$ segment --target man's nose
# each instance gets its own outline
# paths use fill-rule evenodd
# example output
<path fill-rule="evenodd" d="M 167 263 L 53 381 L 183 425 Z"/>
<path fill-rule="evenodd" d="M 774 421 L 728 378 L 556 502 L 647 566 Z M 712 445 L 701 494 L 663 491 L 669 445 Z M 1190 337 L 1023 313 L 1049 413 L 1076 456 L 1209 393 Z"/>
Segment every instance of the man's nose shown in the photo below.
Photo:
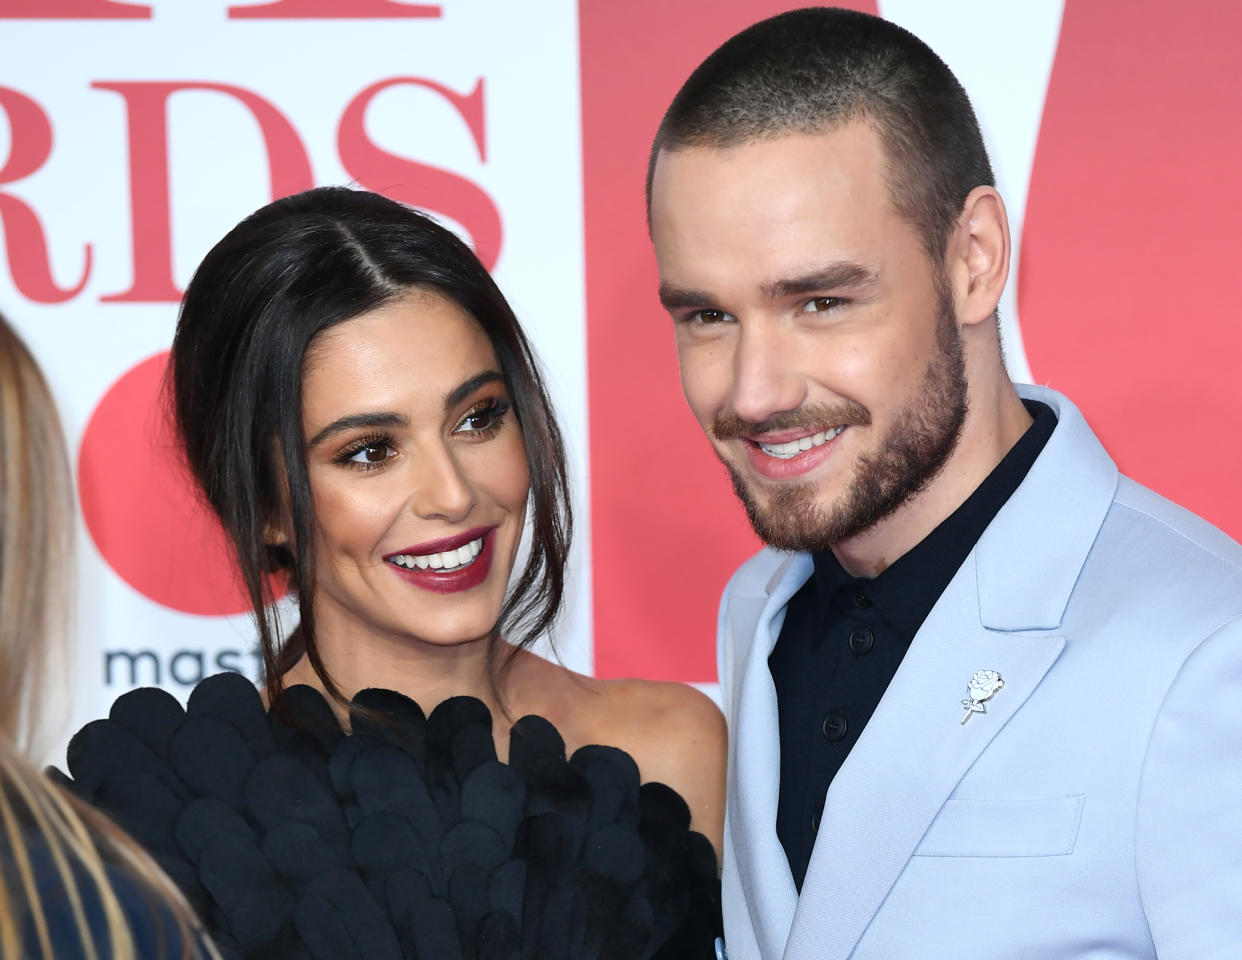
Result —
<path fill-rule="evenodd" d="M 733 359 L 732 405 L 734 414 L 753 423 L 759 423 L 781 413 L 796 409 L 806 398 L 806 387 L 792 334 L 782 330 L 779 324 L 762 322 L 748 323 L 742 322 Z"/>
<path fill-rule="evenodd" d="M 410 501 L 411 509 L 423 519 L 438 519 L 450 522 L 460 522 L 467 518 L 475 503 L 474 486 L 447 446 L 435 449 L 422 451 L 414 470 Z"/>

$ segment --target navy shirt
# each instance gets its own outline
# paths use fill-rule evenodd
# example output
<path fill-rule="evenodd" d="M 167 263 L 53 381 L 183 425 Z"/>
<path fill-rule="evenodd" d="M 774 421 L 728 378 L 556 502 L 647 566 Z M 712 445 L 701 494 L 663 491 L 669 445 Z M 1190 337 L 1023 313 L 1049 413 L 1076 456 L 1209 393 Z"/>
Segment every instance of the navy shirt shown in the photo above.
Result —
<path fill-rule="evenodd" d="M 923 621 L 991 521 L 1021 483 L 1056 426 L 1056 418 L 1050 407 L 1034 401 L 1023 401 L 1035 421 L 969 498 L 917 545 L 872 580 L 847 574 L 830 550 L 813 554 L 814 574 L 790 600 L 778 640 L 768 662 L 777 693 L 781 760 L 777 829 L 799 891 L 806 873 L 828 787 L 879 703 Z"/>
<path fill-rule="evenodd" d="M 104 860 L 107 881 L 118 902 L 130 931 L 134 950 L 130 960 L 180 960 L 185 944 L 171 909 L 156 895 L 115 864 Z M 23 833 L 23 842 L 35 882 L 53 955 L 58 960 L 76 960 L 89 956 L 65 885 L 45 838 L 36 830 L 29 828 Z M 106 914 L 94 880 L 70 854 L 71 870 L 78 889 L 87 935 L 92 938 L 98 960 L 124 960 L 112 954 Z M 33 911 L 23 901 L 24 888 L 13 851 L 5 835 L 0 830 L 0 870 L 15 901 L 11 906 L 15 917 L 20 918 L 23 957 L 40 957 L 41 953 Z M 188 954 L 194 960 L 206 960 L 211 954 L 200 934 L 192 932 L 193 939 Z"/>

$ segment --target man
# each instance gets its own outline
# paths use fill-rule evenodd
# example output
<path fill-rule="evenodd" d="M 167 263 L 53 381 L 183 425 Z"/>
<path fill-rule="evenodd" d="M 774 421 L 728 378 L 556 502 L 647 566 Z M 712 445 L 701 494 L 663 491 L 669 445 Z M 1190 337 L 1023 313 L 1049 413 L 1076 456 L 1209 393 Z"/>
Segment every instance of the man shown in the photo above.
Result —
<path fill-rule="evenodd" d="M 968 98 L 948 69 L 921 41 L 894 25 L 850 11 L 796 10 L 753 26 L 721 47 L 692 74 L 666 114 L 653 147 L 647 199 L 664 303 L 675 324 L 684 392 L 767 547 L 738 571 L 724 593 L 719 626 L 720 682 L 730 725 L 730 775 L 724 857 L 725 940 L 731 960 L 866 958 L 1205 958 L 1242 956 L 1242 548 L 1206 523 L 1121 476 L 1074 406 L 1052 390 L 1013 386 L 1004 369 L 995 317 L 1011 254 L 1007 219 Z"/>

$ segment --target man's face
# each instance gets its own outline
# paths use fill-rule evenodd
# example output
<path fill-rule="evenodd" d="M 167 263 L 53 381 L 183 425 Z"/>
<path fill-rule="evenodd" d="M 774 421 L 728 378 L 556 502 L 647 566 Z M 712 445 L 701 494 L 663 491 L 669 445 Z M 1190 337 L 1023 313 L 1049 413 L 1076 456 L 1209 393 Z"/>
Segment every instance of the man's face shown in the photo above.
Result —
<path fill-rule="evenodd" d="M 929 261 L 915 229 L 891 209 L 882 144 L 869 124 L 857 122 L 820 134 L 799 134 L 722 149 L 692 148 L 660 154 L 652 186 L 652 234 L 661 277 L 661 298 L 674 321 L 686 400 L 730 473 L 758 535 L 783 549 L 820 550 L 869 530 L 933 483 L 955 447 L 967 410 L 962 347 L 946 278 Z"/>

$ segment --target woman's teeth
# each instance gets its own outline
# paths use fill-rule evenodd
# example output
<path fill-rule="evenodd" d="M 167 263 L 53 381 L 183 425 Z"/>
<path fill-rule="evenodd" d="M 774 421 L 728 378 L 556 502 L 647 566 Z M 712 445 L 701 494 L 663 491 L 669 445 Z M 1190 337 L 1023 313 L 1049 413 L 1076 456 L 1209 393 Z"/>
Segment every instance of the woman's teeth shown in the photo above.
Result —
<path fill-rule="evenodd" d="M 804 451 L 817 447 L 834 438 L 843 430 L 845 426 L 840 426 L 829 430 L 802 437 L 785 443 L 772 444 L 758 443 L 759 448 L 766 454 L 781 459 L 789 459 Z"/>
<path fill-rule="evenodd" d="M 456 549 L 427 555 L 396 555 L 389 558 L 390 562 L 407 569 L 417 569 L 450 570 L 471 564 L 480 554 L 483 544 L 483 538 L 478 538 Z"/>

